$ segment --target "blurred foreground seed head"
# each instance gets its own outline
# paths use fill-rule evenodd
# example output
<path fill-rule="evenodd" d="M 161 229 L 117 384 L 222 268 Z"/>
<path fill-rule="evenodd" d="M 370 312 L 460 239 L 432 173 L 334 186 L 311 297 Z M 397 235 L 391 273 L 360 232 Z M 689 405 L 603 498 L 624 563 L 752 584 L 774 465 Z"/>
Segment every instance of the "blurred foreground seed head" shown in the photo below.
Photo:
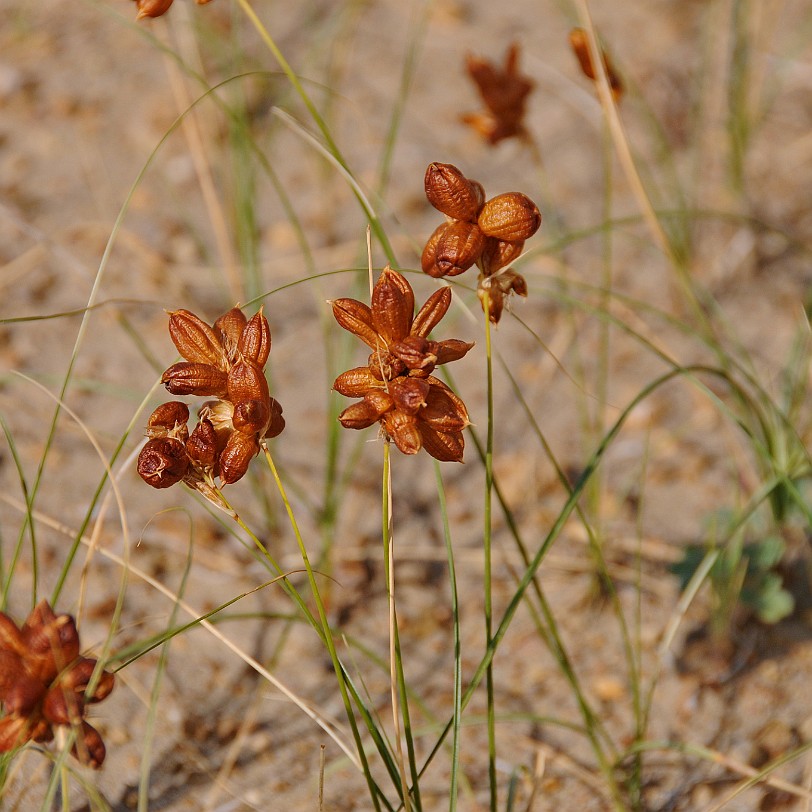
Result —
<path fill-rule="evenodd" d="M 161 16 L 171 7 L 173 0 L 135 0 L 138 11 L 136 19 L 139 20 L 145 17 L 151 17 L 153 18 Z M 212 0 L 196 0 L 198 5 L 206 4 Z"/>
<path fill-rule="evenodd" d="M 42 601 L 33 610 L 21 628 L 5 613 L 0 613 L 0 701 L 3 707 L 3 715 L 0 719 L 0 752 L 8 752 L 30 741 L 44 743 L 54 739 L 54 728 L 61 726 L 71 727 L 77 732 L 71 753 L 84 764 L 97 769 L 102 765 L 106 752 L 101 736 L 85 719 L 86 705 L 104 700 L 114 688 L 114 674 L 97 668 L 97 660 L 80 656 L 80 642 L 74 619 L 69 614 L 56 615 L 46 601 Z"/>

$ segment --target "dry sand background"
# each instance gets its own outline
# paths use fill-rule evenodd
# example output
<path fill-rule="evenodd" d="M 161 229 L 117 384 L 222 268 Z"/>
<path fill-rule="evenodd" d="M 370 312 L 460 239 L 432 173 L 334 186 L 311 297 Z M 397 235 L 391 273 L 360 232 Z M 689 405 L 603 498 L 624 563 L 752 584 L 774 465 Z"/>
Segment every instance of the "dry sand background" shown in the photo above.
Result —
<path fill-rule="evenodd" d="M 576 473 L 593 448 L 578 419 L 578 407 L 591 403 L 600 323 L 561 304 L 556 279 L 600 284 L 603 248 L 599 235 L 553 250 L 557 236 L 595 227 L 603 219 L 603 138 L 599 105 L 566 45 L 575 17 L 564 2 L 300 2 L 259 1 L 255 9 L 329 118 L 337 142 L 360 181 L 372 189 L 404 63 L 417 41 L 414 80 L 403 110 L 388 185 L 378 206 L 403 268 L 416 268 L 419 245 L 439 221 L 421 192 L 423 172 L 431 160 L 453 162 L 491 193 L 520 189 L 535 198 L 546 219 L 524 266 L 532 294 L 515 309 L 550 351 L 508 316 L 496 341 L 560 462 Z M 774 231 L 727 219 L 698 225 L 691 272 L 718 299 L 728 324 L 770 389 L 804 321 L 802 307 L 812 276 L 809 262 L 812 174 L 812 16 L 807 2 L 628 2 L 594 3 L 595 21 L 631 88 L 622 111 L 633 145 L 664 208 L 677 206 L 667 154 L 696 208 L 754 217 Z M 219 0 L 203 7 L 179 0 L 163 20 L 133 24 L 133 3 L 0 0 L 0 316 L 7 318 L 79 311 L 86 305 L 108 237 L 130 187 L 197 88 L 158 47 L 165 42 L 215 83 L 240 72 L 278 69 L 233 2 Z M 232 161 L 227 123 L 212 103 L 202 103 L 194 132 L 181 128 L 168 135 L 137 187 L 107 265 L 66 401 L 109 455 L 156 380 L 156 369 L 173 361 L 163 308 L 186 307 L 211 319 L 251 292 L 230 287 L 224 269 L 237 262 L 232 183 L 249 183 Z M 326 810 L 368 809 L 363 781 L 321 730 L 206 632 L 197 628 L 173 641 L 152 747 L 151 810 L 315 810 L 320 744 L 327 744 Z M 636 412 L 608 455 L 601 524 L 621 599 L 630 613 L 636 605 L 637 551 L 642 551 L 642 651 L 646 676 L 657 667 L 657 644 L 679 596 L 666 568 L 686 542 L 697 542 L 714 510 L 738 507 L 757 484 L 751 454 L 730 421 L 684 381 L 663 388 Z M 685 634 L 708 618 L 702 599 L 691 610 L 663 666 L 648 737 L 709 746 L 737 764 L 758 764 L 812 738 L 812 641 L 802 613 L 774 628 L 747 627 L 731 660 L 704 648 L 680 661 Z M 573 696 L 534 631 L 530 617 L 520 612 L 496 661 L 498 712 L 526 719 L 498 724 L 502 800 L 512 771 L 546 762 L 535 810 L 609 808 L 584 741 L 541 718 L 579 719 Z M 289 427 L 274 443 L 311 550 L 317 550 L 328 393 L 336 369 L 326 367 L 323 332 L 336 339 L 324 300 L 350 291 L 351 277 L 342 275 L 282 290 L 264 300 L 275 338 L 269 369 Z M 264 581 L 267 573 L 188 493 L 146 489 L 129 462 L 119 477 L 128 534 L 110 499 L 95 541 L 176 590 L 193 540 L 193 560 L 186 598 L 200 613 Z M 452 654 L 447 574 L 430 459 L 395 459 L 398 593 L 407 672 L 428 706 L 417 727 L 445 719 L 451 706 Z M 365 223 L 342 178 L 271 111 L 278 104 L 311 125 L 279 74 L 242 80 L 221 91 L 224 99 L 252 110 L 252 130 L 303 222 L 320 273 L 359 265 Z M 633 733 L 622 648 L 612 612 L 590 602 L 591 564 L 583 529 L 572 522 L 545 563 L 541 577 L 583 682 L 613 734 L 626 741 Z M 386 655 L 386 606 L 379 537 L 379 446 L 363 442 L 335 536 L 332 608 L 343 630 Z M 79 329 L 79 315 L 2 325 L 0 407 L 31 482 L 47 436 L 54 401 L 32 384 L 6 373 L 17 369 L 57 393 Z M 38 495 L 41 594 L 49 594 L 74 533 L 102 476 L 103 466 L 75 420 L 63 414 Z M 497 371 L 497 472 L 531 549 L 541 541 L 564 501 L 552 467 L 535 442 L 503 372 Z M 521 142 L 489 148 L 457 118 L 479 104 L 462 68 L 468 51 L 498 60 L 513 39 L 522 43 L 522 67 L 537 83 L 527 119 L 544 167 Z M 156 652 L 121 671 L 119 688 L 94 714 L 110 751 L 97 786 L 113 809 L 134 808 Z M 468 465 L 445 467 L 461 589 L 466 677 L 481 656 L 481 470 L 468 447 Z M 730 150 L 724 127 L 731 14 L 749 5 L 753 22 L 753 105 L 763 105 L 746 157 L 746 193 L 734 193 L 725 173 Z M 722 798 L 742 774 L 688 755 L 655 753 L 646 767 L 648 809 L 695 810 Z M 309 273 L 270 181 L 255 167 L 259 292 L 305 277 Z M 669 273 L 643 226 L 618 226 L 612 246 L 616 289 L 652 305 L 671 308 Z M 343 716 L 328 662 L 309 630 L 296 626 L 274 665 L 274 674 L 331 717 Z M 78 566 L 58 609 L 79 612 L 86 646 L 104 640 L 120 582 L 121 570 L 98 554 L 90 561 L 80 608 Z M 301 564 L 269 477 L 261 472 L 231 489 L 231 499 L 286 567 Z M 609 419 L 665 366 L 613 330 Z M 172 602 L 131 576 L 115 650 L 165 629 Z M 465 730 L 463 809 L 485 808 L 488 781 L 482 725 Z M 612 312 L 664 345 L 682 364 L 707 359 L 699 343 L 619 304 Z M 220 628 L 259 660 L 271 656 L 283 622 L 235 620 Z M 476 425 L 485 428 L 481 354 L 478 349 L 453 370 Z M 496 527 L 496 616 L 511 594 L 517 557 L 500 515 Z M 36 809 L 46 760 L 29 754 L 6 797 Z M 728 803 L 728 810 L 809 808 L 774 788 L 758 787 Z M 447 756 L 430 769 L 423 792 L 426 809 L 445 809 Z M 12 614 L 26 614 L 32 562 L 26 552 L 7 600 Z M 228 236 L 224 252 L 199 182 L 199 166 L 210 172 Z M 461 306 L 443 323 L 444 335 L 482 342 L 480 325 Z M 22 522 L 18 509 L 0 502 L 3 558 L 11 555 Z M 242 611 L 287 612 L 282 592 L 271 587 L 242 602 Z M 388 716 L 386 675 L 363 662 L 372 705 Z M 4 496 L 20 500 L 19 479 L 5 447 L 0 464 Z M 615 215 L 638 213 L 615 164 Z M 777 774 L 808 787 L 812 764 L 802 756 Z M 135 450 L 146 414 L 161 398 L 158 391 L 137 419 L 126 450 Z M 279 522 L 267 528 L 261 503 L 267 491 Z M 415 277 L 418 300 L 433 290 L 433 281 Z M 460 299 L 477 313 L 473 293 L 463 291 Z M 581 365 L 588 389 L 574 382 Z M 801 531 L 795 557 L 806 555 Z"/>

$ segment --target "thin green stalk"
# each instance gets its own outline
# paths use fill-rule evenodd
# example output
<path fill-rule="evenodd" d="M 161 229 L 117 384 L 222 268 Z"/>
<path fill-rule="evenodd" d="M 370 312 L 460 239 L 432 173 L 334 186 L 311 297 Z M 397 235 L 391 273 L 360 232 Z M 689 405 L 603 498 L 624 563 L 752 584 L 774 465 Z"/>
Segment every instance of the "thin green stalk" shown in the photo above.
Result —
<path fill-rule="evenodd" d="M 382 523 L 383 556 L 388 600 L 390 640 L 389 649 L 389 666 L 390 688 L 396 752 L 400 774 L 402 798 L 405 812 L 411 812 L 411 801 L 402 748 L 403 732 L 406 731 L 411 745 L 411 733 L 408 706 L 399 640 L 395 599 L 392 498 L 390 442 L 383 442 Z M 409 752 L 412 775 L 417 774 L 412 745 Z M 401 713 L 405 730 L 401 731 Z M 414 787 L 416 794 L 418 785 L 415 780 Z"/>
<path fill-rule="evenodd" d="M 348 166 L 326 123 L 297 76 L 266 28 L 259 19 L 248 0 L 236 0 L 261 38 L 273 55 L 308 111 L 322 135 L 328 150 L 347 173 L 351 174 Z M 359 203 L 362 207 L 373 231 L 391 264 L 397 265 L 394 252 L 379 219 L 366 200 L 353 189 Z"/>
<path fill-rule="evenodd" d="M 460 763 L 460 738 L 462 722 L 462 708 L 461 704 L 462 688 L 461 645 L 459 607 L 455 562 L 451 539 L 446 500 L 440 465 L 435 460 L 435 476 L 440 513 L 443 520 L 443 532 L 447 555 L 452 618 L 454 655 L 454 674 L 452 730 L 451 767 L 449 794 L 449 812 L 456 812 L 458 796 L 458 778 Z"/>
<path fill-rule="evenodd" d="M 314 572 L 310 564 L 308 554 L 295 517 L 284 487 L 266 443 L 263 447 L 266 460 L 284 504 L 307 574 L 308 580 L 317 609 L 322 633 L 322 638 L 330 655 L 347 717 L 356 746 L 370 794 L 376 812 L 381 812 L 379 797 L 380 791 L 372 776 L 351 703 L 344 670 L 340 662 Z"/>
<path fill-rule="evenodd" d="M 492 640 L 492 508 L 493 474 L 494 412 L 493 387 L 492 349 L 491 341 L 489 295 L 486 287 L 483 305 L 485 332 L 487 391 L 487 434 L 485 454 L 485 478 L 483 523 L 484 583 L 484 614 L 486 645 L 490 647 Z M 496 770 L 496 751 L 494 681 L 492 662 L 488 662 L 486 670 L 487 721 L 488 743 L 488 766 L 491 812 L 497 812 L 498 804 L 498 792 Z"/>

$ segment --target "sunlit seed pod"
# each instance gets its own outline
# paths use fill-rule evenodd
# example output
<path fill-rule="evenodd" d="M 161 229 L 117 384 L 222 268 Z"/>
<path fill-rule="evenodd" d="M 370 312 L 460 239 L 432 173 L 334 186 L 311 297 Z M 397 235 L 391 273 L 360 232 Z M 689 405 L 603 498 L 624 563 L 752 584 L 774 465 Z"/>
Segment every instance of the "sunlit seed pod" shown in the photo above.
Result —
<path fill-rule="evenodd" d="M 160 489 L 170 487 L 183 479 L 189 467 L 189 460 L 184 442 L 170 438 L 155 438 L 147 442 L 139 455 L 137 466 L 138 473 L 146 483 L 155 488 Z"/>
<path fill-rule="evenodd" d="M 429 424 L 433 429 L 443 432 L 459 432 L 466 428 L 470 423 L 464 402 L 446 386 L 433 377 L 431 387 L 426 399 L 426 404 L 420 415 L 421 420 Z"/>
<path fill-rule="evenodd" d="M 369 355 L 367 362 L 368 369 L 377 380 L 381 382 L 391 380 L 405 371 L 405 366 L 403 362 L 396 354 L 384 350 L 380 350 Z"/>
<path fill-rule="evenodd" d="M 146 434 L 150 438 L 171 436 L 184 442 L 188 436 L 188 430 L 187 425 L 189 417 L 189 410 L 186 404 L 179 401 L 172 401 L 159 405 L 148 418 Z"/>
<path fill-rule="evenodd" d="M 408 455 L 414 455 L 418 453 L 423 445 L 420 433 L 417 427 L 417 419 L 413 416 L 397 410 L 393 410 L 383 414 L 382 421 L 386 433 L 392 440 L 401 452 Z"/>
<path fill-rule="evenodd" d="M 369 427 L 380 420 L 380 414 L 374 406 L 364 399 L 349 406 L 339 414 L 338 419 L 342 426 L 346 428 L 360 430 Z"/>
<path fill-rule="evenodd" d="M 270 403 L 266 400 L 255 399 L 241 402 L 235 404 L 233 418 L 233 425 L 236 430 L 249 434 L 263 434 L 269 425 L 271 417 Z"/>
<path fill-rule="evenodd" d="M 333 389 L 343 396 L 350 397 L 363 397 L 369 390 L 381 388 L 382 384 L 381 379 L 377 378 L 370 368 L 366 366 L 364 367 L 357 367 L 346 371 L 338 376 L 333 383 Z"/>
<path fill-rule="evenodd" d="M 186 444 L 186 452 L 192 461 L 205 468 L 210 468 L 216 463 L 219 451 L 218 444 L 218 435 L 211 421 L 205 419 L 201 419 L 190 436 Z"/>
<path fill-rule="evenodd" d="M 373 323 L 372 312 L 370 307 L 356 300 L 347 298 L 341 298 L 330 302 L 335 319 L 341 327 L 357 336 L 372 349 L 377 349 L 380 343 L 379 337 Z"/>
<path fill-rule="evenodd" d="M 273 438 L 279 435 L 285 427 L 285 420 L 283 416 L 283 411 L 282 407 L 276 399 L 272 397 L 269 400 L 271 416 L 268 426 L 264 433 L 263 438 Z"/>
<path fill-rule="evenodd" d="M 429 455 L 442 462 L 463 462 L 464 438 L 462 432 L 447 432 L 437 431 L 423 421 L 419 421 L 418 427 L 423 447 Z"/>
<path fill-rule="evenodd" d="M 257 439 L 253 436 L 235 431 L 231 435 L 219 459 L 220 478 L 224 484 L 232 484 L 244 476 L 252 459 L 259 453 L 259 445 Z"/>
<path fill-rule="evenodd" d="M 387 265 L 382 271 L 372 291 L 371 302 L 372 319 L 375 330 L 387 345 L 403 337 L 408 334 L 413 320 L 415 302 L 412 288 L 404 276 Z"/>
<path fill-rule="evenodd" d="M 481 185 L 471 181 L 454 165 L 434 162 L 427 167 L 424 182 L 426 196 L 431 205 L 447 216 L 456 220 L 475 221 L 484 196 Z"/>
<path fill-rule="evenodd" d="M 225 372 L 209 364 L 190 362 L 178 362 L 167 369 L 162 376 L 161 381 L 169 392 L 175 395 L 192 395 L 221 397 L 225 396 L 228 390 L 228 377 Z"/>
<path fill-rule="evenodd" d="M 452 277 L 463 273 L 477 262 L 482 252 L 485 242 L 484 234 L 476 224 L 460 221 L 448 223 L 437 242 L 434 260 L 439 275 Z"/>
<path fill-rule="evenodd" d="M 228 360 L 232 363 L 236 361 L 240 337 L 247 323 L 247 319 L 240 308 L 234 307 L 218 318 L 215 322 L 213 328 L 216 335 L 223 347 Z"/>
<path fill-rule="evenodd" d="M 490 237 L 486 239 L 484 248 L 478 264 L 485 275 L 489 276 L 506 267 L 520 256 L 524 248 L 525 241 L 511 242 Z"/>
<path fill-rule="evenodd" d="M 480 212 L 477 221 L 482 232 L 487 236 L 510 242 L 523 242 L 534 234 L 541 225 L 542 217 L 534 202 L 523 193 L 511 192 L 496 196 L 487 201 Z"/>
<path fill-rule="evenodd" d="M 227 361 L 223 346 L 213 328 L 193 313 L 187 310 L 169 311 L 169 328 L 170 336 L 178 351 L 185 360 L 194 363 L 209 364 L 224 371 L 227 369 Z"/>
<path fill-rule="evenodd" d="M 429 393 L 430 385 L 427 380 L 415 378 L 398 378 L 390 384 L 389 391 L 394 401 L 397 410 L 410 415 L 417 415 L 426 404 L 426 399 Z"/>
<path fill-rule="evenodd" d="M 414 319 L 410 331 L 411 335 L 426 338 L 429 334 L 445 315 L 452 300 L 452 292 L 448 286 L 443 286 L 433 293 L 419 310 Z"/>
<path fill-rule="evenodd" d="M 416 335 L 411 335 L 392 345 L 392 351 L 400 360 L 405 367 L 411 370 L 416 369 L 424 369 L 435 366 L 437 359 L 436 350 L 438 344 Z"/>
<path fill-rule="evenodd" d="M 254 362 L 262 369 L 268 360 L 272 342 L 270 328 L 261 308 L 247 323 L 239 339 L 238 348 L 243 357 Z"/>
<path fill-rule="evenodd" d="M 227 391 L 229 400 L 235 404 L 246 401 L 255 400 L 267 401 L 269 394 L 267 381 L 261 368 L 249 360 L 240 360 L 229 370 Z"/>
<path fill-rule="evenodd" d="M 443 341 L 437 342 L 437 348 L 436 352 L 437 358 L 436 364 L 441 365 L 461 359 L 475 346 L 475 342 L 467 342 L 456 339 L 448 339 Z"/>

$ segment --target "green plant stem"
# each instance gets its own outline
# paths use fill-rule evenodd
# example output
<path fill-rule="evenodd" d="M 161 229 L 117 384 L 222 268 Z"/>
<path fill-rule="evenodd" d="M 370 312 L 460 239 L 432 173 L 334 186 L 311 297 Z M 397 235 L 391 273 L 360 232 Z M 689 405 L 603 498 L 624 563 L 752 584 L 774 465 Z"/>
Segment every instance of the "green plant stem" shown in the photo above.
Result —
<path fill-rule="evenodd" d="M 403 804 L 404 812 L 411 812 L 411 805 L 409 787 L 403 754 L 400 714 L 403 713 L 404 728 L 409 729 L 408 700 L 405 690 L 401 651 L 399 641 L 395 600 L 395 589 L 393 547 L 394 538 L 393 529 L 390 442 L 383 442 L 382 527 L 383 553 L 384 566 L 387 589 L 390 637 L 389 652 L 389 667 L 391 700 L 396 751 L 400 773 Z M 410 762 L 414 770 L 414 760 L 410 752 Z"/>
<path fill-rule="evenodd" d="M 337 679 L 342 700 L 363 769 L 372 801 L 377 812 L 381 810 L 378 796 L 380 791 L 373 779 L 350 699 L 347 683 L 344 676 L 344 670 L 340 662 L 314 572 L 310 564 L 308 554 L 295 517 L 284 487 L 267 445 L 263 445 L 266 460 L 284 504 L 303 561 L 321 625 L 322 639 L 328 650 Z"/>
<path fill-rule="evenodd" d="M 485 329 L 487 393 L 487 434 L 485 454 L 485 478 L 483 519 L 484 585 L 484 614 L 486 645 L 490 648 L 492 641 L 492 508 L 493 474 L 494 412 L 492 350 L 490 322 L 489 293 L 486 287 L 483 309 Z M 487 722 L 488 740 L 488 766 L 491 812 L 497 812 L 498 802 L 498 793 L 496 767 L 495 708 L 493 665 L 489 662 L 486 669 Z"/>

